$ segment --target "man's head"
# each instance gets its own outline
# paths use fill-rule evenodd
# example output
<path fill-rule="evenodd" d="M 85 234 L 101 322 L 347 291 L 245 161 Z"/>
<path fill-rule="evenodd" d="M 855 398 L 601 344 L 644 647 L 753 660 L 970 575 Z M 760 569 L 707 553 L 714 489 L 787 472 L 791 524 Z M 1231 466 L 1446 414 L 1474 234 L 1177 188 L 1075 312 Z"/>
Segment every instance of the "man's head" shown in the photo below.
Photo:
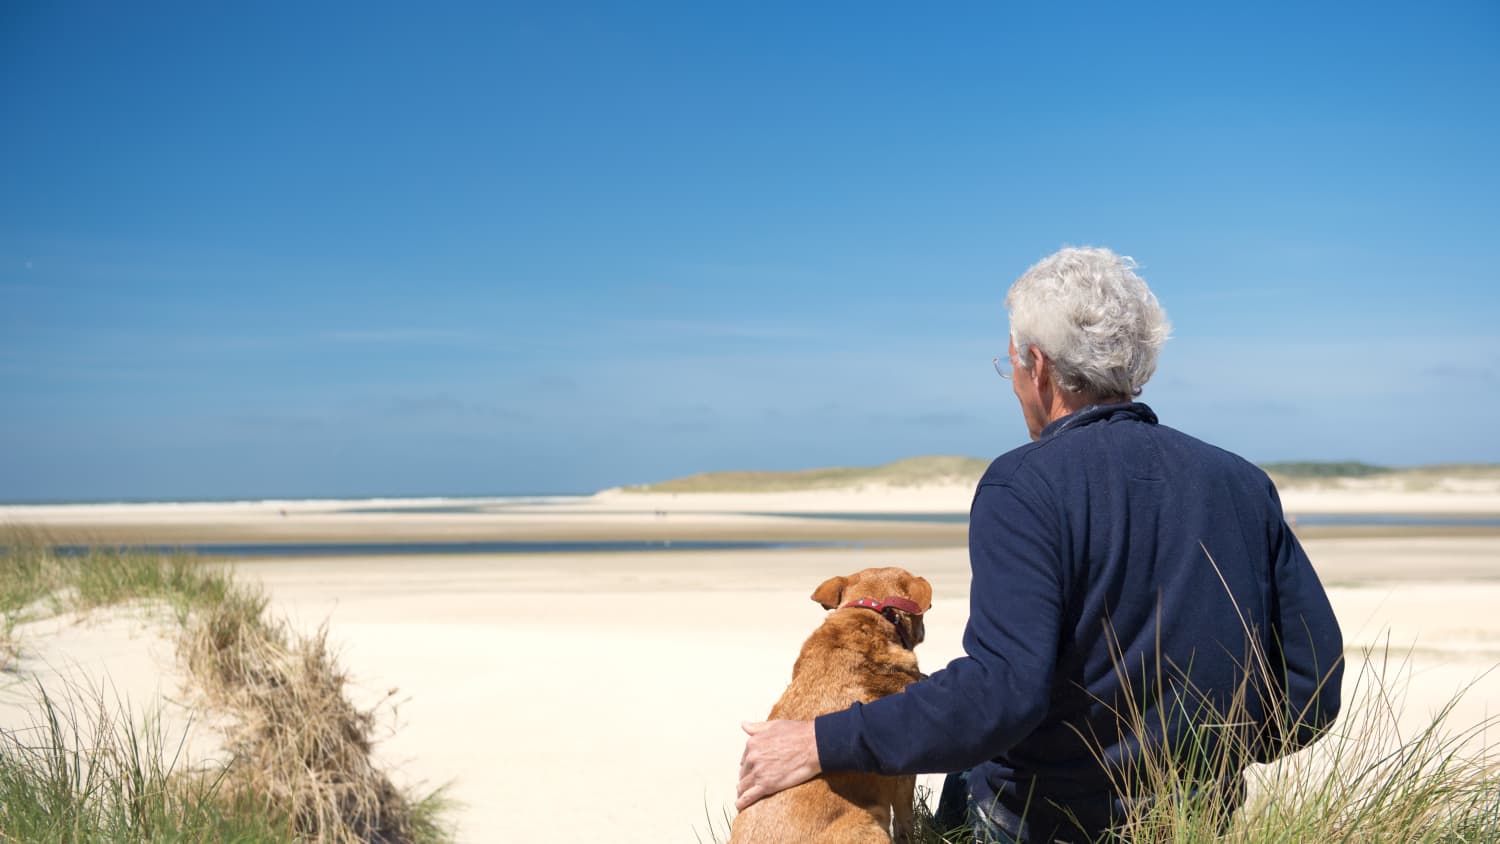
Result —
<path fill-rule="evenodd" d="M 1166 315 L 1143 280 L 1135 274 L 1135 261 L 1102 248 L 1065 248 L 1035 264 L 1012 285 L 1006 297 L 1016 374 L 1016 391 L 1034 438 L 1044 423 L 1056 417 L 1058 407 L 1127 400 L 1138 395 L 1155 370 L 1158 353 L 1171 331 Z"/>

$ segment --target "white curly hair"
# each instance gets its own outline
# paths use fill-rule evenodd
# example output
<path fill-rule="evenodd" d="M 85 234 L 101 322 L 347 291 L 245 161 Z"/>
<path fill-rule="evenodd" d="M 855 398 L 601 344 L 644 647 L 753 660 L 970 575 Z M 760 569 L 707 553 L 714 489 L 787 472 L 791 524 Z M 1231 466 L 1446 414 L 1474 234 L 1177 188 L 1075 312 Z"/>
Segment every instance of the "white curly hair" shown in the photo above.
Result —
<path fill-rule="evenodd" d="M 1066 248 L 1031 266 L 1011 287 L 1004 300 L 1010 316 L 1010 333 L 1020 365 L 1029 372 L 1033 365 L 1029 346 L 1036 345 L 1055 365 L 1059 387 L 1098 400 L 1137 396 L 1155 370 L 1158 354 L 1171 332 L 1165 313 L 1144 281 L 1134 271 L 1138 265 L 1132 258 L 1098 247 Z"/>

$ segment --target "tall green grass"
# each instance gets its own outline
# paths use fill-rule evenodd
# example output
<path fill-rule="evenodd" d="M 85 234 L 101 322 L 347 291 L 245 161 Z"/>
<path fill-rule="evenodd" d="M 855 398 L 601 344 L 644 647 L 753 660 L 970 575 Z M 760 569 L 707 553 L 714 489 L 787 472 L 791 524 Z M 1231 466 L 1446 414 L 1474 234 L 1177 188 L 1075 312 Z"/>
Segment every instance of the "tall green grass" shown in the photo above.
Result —
<path fill-rule="evenodd" d="M 1321 741 L 1269 764 L 1251 764 L 1245 771 L 1250 793 L 1244 805 L 1227 818 L 1223 802 L 1213 796 L 1212 783 L 1239 767 L 1248 750 L 1232 743 L 1203 743 L 1216 749 L 1186 764 L 1181 753 L 1148 753 L 1125 790 L 1153 798 L 1133 801 L 1136 809 L 1108 844 L 1487 844 L 1500 843 L 1500 714 L 1475 723 L 1453 723 L 1453 714 L 1464 693 L 1455 695 L 1415 729 L 1403 729 L 1403 712 L 1411 678 L 1408 657 L 1368 651 L 1358 655 L 1353 691 L 1340 717 Z M 972 830 L 940 830 L 927 807 L 929 794 L 920 787 L 916 796 L 916 840 L 922 844 L 973 844 Z M 699 841 L 727 842 L 731 818 L 709 818 L 706 833 L 698 833 Z"/>
<path fill-rule="evenodd" d="M 62 555 L 54 551 L 56 543 L 46 534 L 36 530 L 9 528 L 0 531 L 0 611 L 12 630 L 18 622 L 45 615 L 123 603 L 138 599 L 163 601 L 182 621 L 193 608 L 215 606 L 236 591 L 247 592 L 244 586 L 237 586 L 227 568 L 204 563 L 191 555 L 164 555 L 128 548 L 93 547 L 80 554 Z"/>
<path fill-rule="evenodd" d="M 39 688 L 38 721 L 25 728 L 0 733 L 0 840 L 23 842 L 285 842 L 292 837 L 290 822 L 271 811 L 235 801 L 221 792 L 222 778 L 209 771 L 177 770 L 178 754 L 166 745 L 159 721 L 149 718 L 137 724 L 127 706 L 110 707 L 101 691 L 72 689 L 61 699 Z"/>
<path fill-rule="evenodd" d="M 1460 691 L 1416 729 L 1402 728 L 1407 694 L 1412 682 L 1410 656 L 1381 651 L 1361 653 L 1357 666 L 1358 674 L 1344 713 L 1329 735 L 1310 749 L 1249 771 L 1251 796 L 1233 824 L 1228 841 L 1443 842 L 1500 842 L 1500 759 L 1495 750 L 1500 740 L 1500 714 L 1467 724 L 1453 722 L 1453 713 L 1466 692 Z"/>

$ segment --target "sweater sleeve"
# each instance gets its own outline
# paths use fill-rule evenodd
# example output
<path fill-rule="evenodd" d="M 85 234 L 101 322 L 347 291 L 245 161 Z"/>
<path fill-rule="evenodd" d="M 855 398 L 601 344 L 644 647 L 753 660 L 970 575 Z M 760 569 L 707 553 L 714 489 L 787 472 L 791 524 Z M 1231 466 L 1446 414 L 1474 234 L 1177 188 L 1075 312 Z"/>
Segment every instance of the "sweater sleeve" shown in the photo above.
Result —
<path fill-rule="evenodd" d="M 1273 652 L 1280 657 L 1269 666 L 1278 673 L 1283 697 L 1268 743 L 1257 755 L 1262 762 L 1306 746 L 1321 736 L 1337 717 L 1341 703 L 1341 683 L 1344 669 L 1342 634 L 1325 591 L 1300 543 L 1284 521 L 1280 504 L 1273 487 L 1274 520 L 1273 529 L 1275 607 Z"/>
<path fill-rule="evenodd" d="M 971 609 L 963 641 L 966 655 L 898 694 L 816 718 L 815 730 L 820 763 L 826 771 L 853 770 L 890 775 L 964 770 L 1001 753 L 1029 734 L 1047 713 L 1058 648 L 1062 592 L 1059 517 L 1041 510 L 1034 496 L 1023 497 L 1008 485 L 984 484 L 977 492 L 970 519 Z"/>

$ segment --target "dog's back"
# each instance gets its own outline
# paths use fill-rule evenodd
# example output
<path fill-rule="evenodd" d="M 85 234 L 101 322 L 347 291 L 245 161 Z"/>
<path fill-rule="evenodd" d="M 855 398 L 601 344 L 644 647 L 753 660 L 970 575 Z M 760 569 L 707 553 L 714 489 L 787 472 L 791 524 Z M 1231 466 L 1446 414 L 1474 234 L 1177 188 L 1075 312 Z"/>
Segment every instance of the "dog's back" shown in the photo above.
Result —
<path fill-rule="evenodd" d="M 773 719 L 806 720 L 898 692 L 922 677 L 912 647 L 923 638 L 921 613 L 930 607 L 931 589 L 925 580 L 898 568 L 868 569 L 849 577 L 830 579 L 815 591 L 812 599 L 834 610 L 804 643 L 793 670 L 793 679 L 769 715 Z M 915 776 L 890 777 L 873 774 L 834 772 L 763 799 L 739 814 L 733 823 L 730 844 L 759 844 L 763 842 L 890 842 L 893 828 L 899 841 L 910 835 Z M 862 598 L 878 607 L 891 596 L 921 607 L 916 613 L 876 611 L 844 603 Z"/>

